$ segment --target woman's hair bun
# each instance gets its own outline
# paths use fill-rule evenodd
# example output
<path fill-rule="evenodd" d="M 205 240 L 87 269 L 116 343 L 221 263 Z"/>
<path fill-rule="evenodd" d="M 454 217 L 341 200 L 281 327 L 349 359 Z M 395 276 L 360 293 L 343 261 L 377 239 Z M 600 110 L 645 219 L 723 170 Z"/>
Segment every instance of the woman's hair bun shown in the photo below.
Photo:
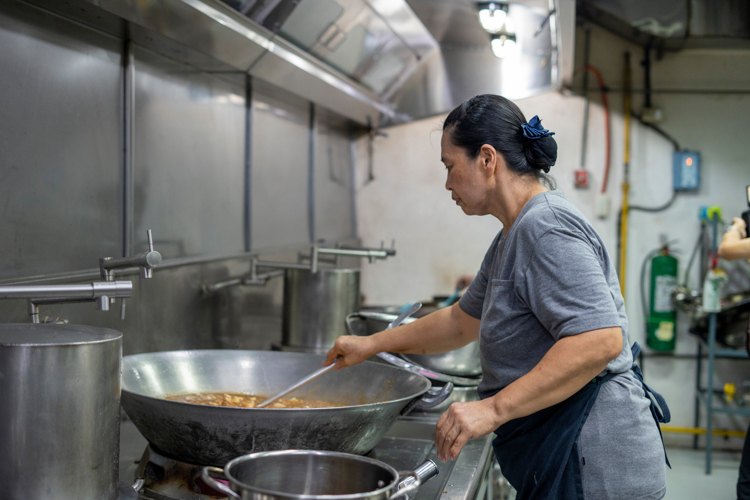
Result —
<path fill-rule="evenodd" d="M 551 137 L 554 133 L 544 128 L 538 116 L 534 116 L 528 122 L 516 104 L 505 98 L 497 95 L 486 94 L 476 96 L 464 102 L 449 113 L 443 124 L 444 133 L 448 134 L 452 143 L 464 149 L 469 158 L 476 158 L 484 144 L 490 145 L 502 155 L 508 168 L 517 175 L 533 177 L 553 189 L 555 185 L 553 180 L 545 175 L 555 163 L 557 158 L 557 142 Z"/>
<path fill-rule="evenodd" d="M 532 168 L 545 171 L 543 173 L 549 173 L 550 168 L 555 165 L 557 157 L 557 144 L 554 138 L 549 136 L 536 139 L 526 139 L 524 146 L 524 151 L 527 164 Z"/>

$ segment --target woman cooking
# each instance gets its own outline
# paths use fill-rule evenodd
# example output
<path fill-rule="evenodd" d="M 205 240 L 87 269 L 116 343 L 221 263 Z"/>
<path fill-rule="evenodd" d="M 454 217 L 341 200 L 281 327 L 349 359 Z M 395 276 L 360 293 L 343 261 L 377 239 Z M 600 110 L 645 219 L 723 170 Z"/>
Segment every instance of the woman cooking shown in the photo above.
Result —
<path fill-rule="evenodd" d="M 483 377 L 478 389 L 481 401 L 452 404 L 437 423 L 436 444 L 441 460 L 454 460 L 466 441 L 495 432 L 494 449 L 503 473 L 518 491 L 518 499 L 660 499 L 666 494 L 665 454 L 656 418 L 661 418 L 633 367 L 633 356 L 628 344 L 628 323 L 617 276 L 603 242 L 582 214 L 559 192 L 550 190 L 546 174 L 556 161 L 557 144 L 536 116 L 529 123 L 515 104 L 496 95 L 479 95 L 458 106 L 445 119 L 441 144 L 442 161 L 447 169 L 446 190 L 467 215 L 494 215 L 504 226 L 488 250 L 478 274 L 458 303 L 412 323 L 367 337 L 340 337 L 328 354 L 326 365 L 341 355 L 337 369 L 362 362 L 379 352 L 439 354 L 479 340 Z"/>

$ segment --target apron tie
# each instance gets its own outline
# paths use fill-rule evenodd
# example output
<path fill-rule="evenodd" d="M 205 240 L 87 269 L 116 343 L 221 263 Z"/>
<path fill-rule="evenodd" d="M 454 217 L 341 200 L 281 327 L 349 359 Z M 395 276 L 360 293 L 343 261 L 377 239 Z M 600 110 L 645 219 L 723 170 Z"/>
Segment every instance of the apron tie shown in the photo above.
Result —
<path fill-rule="evenodd" d="M 644 392 L 650 403 L 650 410 L 659 431 L 664 451 L 665 461 L 671 470 L 671 465 L 668 459 L 659 423 L 668 423 L 671 419 L 671 414 L 664 397 L 647 385 L 644 381 L 642 372 L 639 366 L 635 362 L 641 351 L 640 345 L 635 341 L 631 349 L 633 361 L 631 369 L 642 386 Z"/>

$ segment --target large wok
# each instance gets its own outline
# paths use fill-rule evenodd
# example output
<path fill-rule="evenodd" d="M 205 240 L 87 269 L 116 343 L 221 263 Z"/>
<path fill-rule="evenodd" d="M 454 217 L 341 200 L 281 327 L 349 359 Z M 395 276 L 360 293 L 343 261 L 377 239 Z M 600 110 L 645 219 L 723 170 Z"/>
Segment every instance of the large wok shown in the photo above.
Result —
<path fill-rule="evenodd" d="M 186 350 L 124 356 L 122 366 L 122 406 L 144 437 L 161 452 L 173 458 L 195 464 L 222 466 L 232 459 L 253 452 L 287 449 L 325 450 L 364 454 L 372 449 L 398 417 L 414 409 L 423 409 L 440 404 L 450 393 L 453 386 L 430 390 L 431 383 L 425 377 L 391 366 L 370 362 L 327 373 L 299 390 L 295 395 L 324 400 L 341 405 L 335 408 L 293 409 L 217 407 L 165 400 L 160 396 L 199 392 L 234 392 L 263 395 L 272 395 L 321 367 L 324 356 L 304 353 L 232 350 Z"/>

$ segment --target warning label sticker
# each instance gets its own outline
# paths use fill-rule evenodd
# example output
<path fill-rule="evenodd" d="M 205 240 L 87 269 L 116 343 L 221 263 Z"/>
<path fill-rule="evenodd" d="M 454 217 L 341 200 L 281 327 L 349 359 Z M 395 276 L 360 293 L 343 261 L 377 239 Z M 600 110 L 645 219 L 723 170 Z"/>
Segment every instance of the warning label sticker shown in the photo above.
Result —
<path fill-rule="evenodd" d="M 660 313 L 673 312 L 674 310 L 674 303 L 672 297 L 672 292 L 677 283 L 675 276 L 661 275 L 656 277 L 656 284 L 654 294 L 654 312 Z"/>

